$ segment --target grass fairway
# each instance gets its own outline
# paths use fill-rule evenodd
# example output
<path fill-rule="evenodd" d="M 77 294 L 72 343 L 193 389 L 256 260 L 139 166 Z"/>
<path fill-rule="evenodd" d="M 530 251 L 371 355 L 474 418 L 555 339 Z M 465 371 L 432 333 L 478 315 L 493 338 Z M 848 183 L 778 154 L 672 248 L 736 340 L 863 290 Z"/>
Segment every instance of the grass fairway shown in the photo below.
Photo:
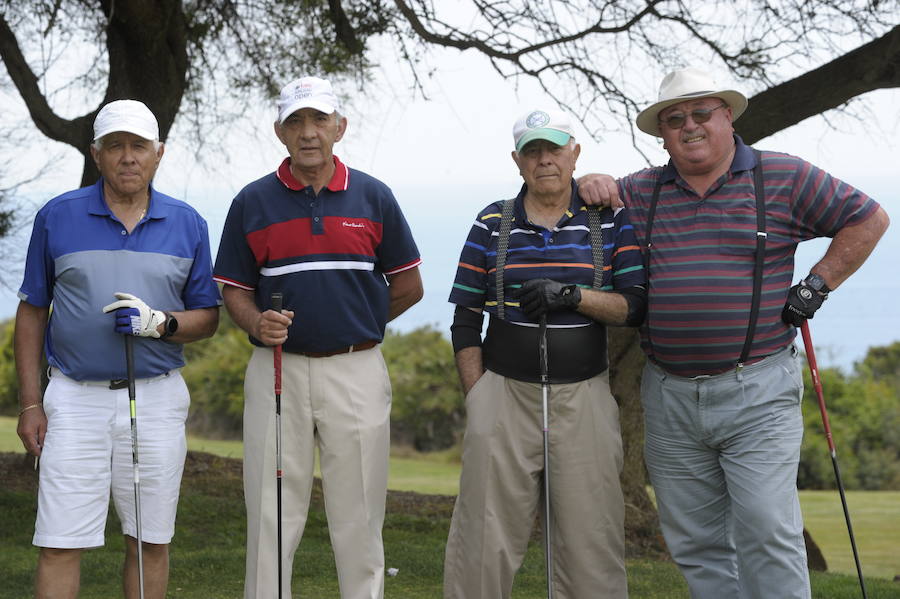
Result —
<path fill-rule="evenodd" d="M 171 559 L 172 571 L 168 597 L 216 599 L 242 596 L 245 525 L 239 463 L 191 454 L 188 460 Z M 399 574 L 386 580 L 386 597 L 402 599 L 437 598 L 441 596 L 442 561 L 452 499 L 393 492 L 389 498 L 385 532 L 386 567 L 399 568 Z M 13 473 L 0 471 L 0 508 L 6 517 L 0 521 L 3 549 L 0 553 L 0 599 L 29 597 L 37 551 L 30 543 L 34 519 L 35 493 L 9 482 L 29 477 L 12 418 L 0 418 L 0 451 L 18 452 L 8 460 L 17 470 Z M 887 581 L 900 571 L 900 492 L 850 492 L 848 498 L 871 599 L 900 599 L 900 584 Z M 816 599 L 857 599 L 860 595 L 837 491 L 807 491 L 800 494 L 808 527 L 826 556 L 831 574 L 812 573 L 813 595 Z M 294 595 L 312 599 L 339 597 L 320 491 L 317 486 L 304 539 L 295 559 Z M 391 488 L 443 495 L 456 494 L 459 468 L 450 454 L 424 457 L 402 452 L 391 459 Z M 119 576 L 122 541 L 118 523 L 111 509 L 106 547 L 84 553 L 82 598 L 103 598 L 119 596 Z M 688 599 L 687 589 L 674 564 L 649 560 L 628 560 L 630 595 L 633 599 Z M 539 542 L 533 543 L 517 578 L 513 597 L 520 599 L 544 597 L 543 559 Z M 191 450 L 202 449 L 232 457 L 241 456 L 240 443 L 190 439 Z"/>
<path fill-rule="evenodd" d="M 900 575 L 900 492 L 882 491 L 863 492 L 859 491 L 848 491 L 846 497 L 864 575 L 891 579 L 896 575 Z M 823 550 L 830 571 L 856 574 L 847 527 L 838 490 L 828 491 L 801 491 L 801 501 L 805 524 L 812 536 Z"/>

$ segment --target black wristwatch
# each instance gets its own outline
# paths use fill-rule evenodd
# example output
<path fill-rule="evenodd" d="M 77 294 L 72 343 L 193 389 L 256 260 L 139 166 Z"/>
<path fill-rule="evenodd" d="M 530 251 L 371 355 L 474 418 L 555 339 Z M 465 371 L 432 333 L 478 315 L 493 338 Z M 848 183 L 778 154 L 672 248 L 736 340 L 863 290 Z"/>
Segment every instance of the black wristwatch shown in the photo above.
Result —
<path fill-rule="evenodd" d="M 831 290 L 820 275 L 811 272 L 803 281 L 804 286 L 808 287 L 823 296 L 827 298 L 827 297 Z"/>
<path fill-rule="evenodd" d="M 173 335 L 177 332 L 178 328 L 178 321 L 171 313 L 164 311 L 164 314 L 166 318 L 164 326 L 164 332 L 160 335 L 160 339 L 164 339 L 169 337 Z"/>

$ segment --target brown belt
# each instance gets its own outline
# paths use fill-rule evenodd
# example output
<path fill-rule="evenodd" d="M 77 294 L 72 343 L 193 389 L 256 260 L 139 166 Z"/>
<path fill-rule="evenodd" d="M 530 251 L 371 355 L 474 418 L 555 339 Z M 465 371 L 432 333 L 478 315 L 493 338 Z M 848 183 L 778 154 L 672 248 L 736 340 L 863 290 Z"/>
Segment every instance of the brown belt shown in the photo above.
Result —
<path fill-rule="evenodd" d="M 347 347 L 340 348 L 335 350 L 324 352 L 291 352 L 304 356 L 317 358 L 324 357 L 328 357 L 336 355 L 349 353 L 366 350 L 373 348 L 379 343 L 375 341 L 367 341 Z"/>

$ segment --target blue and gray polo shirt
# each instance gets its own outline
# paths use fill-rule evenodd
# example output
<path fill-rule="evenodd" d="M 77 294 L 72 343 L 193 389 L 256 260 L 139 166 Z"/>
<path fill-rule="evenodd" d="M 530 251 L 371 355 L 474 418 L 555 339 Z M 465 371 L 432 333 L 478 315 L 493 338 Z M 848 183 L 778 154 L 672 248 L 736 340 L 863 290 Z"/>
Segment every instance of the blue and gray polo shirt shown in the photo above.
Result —
<path fill-rule="evenodd" d="M 70 378 L 77 380 L 104 380 L 126 378 L 123 336 L 114 332 L 114 314 L 103 314 L 102 308 L 115 300 L 114 292 L 127 292 L 139 297 L 155 310 L 178 311 L 215 307 L 222 302 L 212 276 L 212 263 L 206 222 L 191 206 L 152 189 L 148 213 L 129 234 L 105 204 L 102 179 L 94 185 L 66 193 L 51 200 L 36 215 L 26 261 L 24 280 L 18 294 L 21 300 L 38 307 L 52 307 L 44 344 L 49 363 Z M 135 338 L 135 369 L 137 378 L 153 377 L 184 365 L 181 345 L 148 338 Z"/>

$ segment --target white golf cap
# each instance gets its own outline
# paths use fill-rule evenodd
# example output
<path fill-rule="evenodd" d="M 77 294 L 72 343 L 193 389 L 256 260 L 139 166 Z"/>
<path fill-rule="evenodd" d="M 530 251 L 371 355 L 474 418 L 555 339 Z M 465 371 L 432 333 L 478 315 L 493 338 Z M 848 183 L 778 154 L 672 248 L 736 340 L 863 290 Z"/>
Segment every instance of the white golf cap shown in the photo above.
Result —
<path fill-rule="evenodd" d="M 128 132 L 148 140 L 159 141 L 159 127 L 156 117 L 144 103 L 134 100 L 118 100 L 106 104 L 98 113 L 94 122 L 94 142 L 110 133 L 117 132 Z"/>
<path fill-rule="evenodd" d="M 513 134 L 516 151 L 519 152 L 530 141 L 541 139 L 549 141 L 559 146 L 567 144 L 572 136 L 573 132 L 568 115 L 560 111 L 546 110 L 532 110 L 521 116 L 516 122 L 513 128 Z"/>
<path fill-rule="evenodd" d="M 285 119 L 296 111 L 303 108 L 312 108 L 330 114 L 338 110 L 338 100 L 329 81 L 317 77 L 309 76 L 292 81 L 282 88 L 278 102 L 278 123 L 283 123 Z"/>

